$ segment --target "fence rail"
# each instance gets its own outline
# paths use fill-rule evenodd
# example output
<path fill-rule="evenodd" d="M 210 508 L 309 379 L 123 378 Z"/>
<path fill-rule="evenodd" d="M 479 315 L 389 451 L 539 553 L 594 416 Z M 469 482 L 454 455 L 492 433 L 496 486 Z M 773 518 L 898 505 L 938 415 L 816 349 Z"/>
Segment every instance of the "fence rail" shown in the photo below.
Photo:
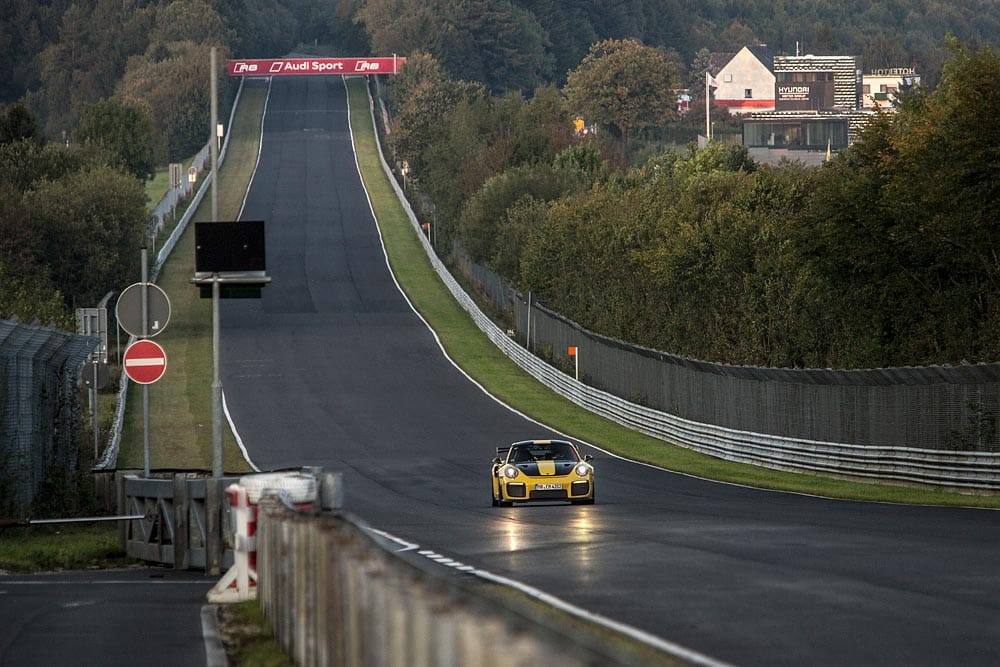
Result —
<path fill-rule="evenodd" d="M 753 464 L 781 470 L 924 485 L 966 492 L 1000 492 L 1000 452 L 969 452 L 828 442 L 814 439 L 779 436 L 684 419 L 664 411 L 647 407 L 583 383 L 555 368 L 532 353 L 493 323 L 463 289 L 438 257 L 420 228 L 420 224 L 384 156 L 379 142 L 380 162 L 436 272 L 455 298 L 489 339 L 519 366 L 546 386 L 592 412 L 639 431 L 722 459 Z M 974 367 L 968 372 L 992 378 L 997 375 L 993 370 Z M 1000 385 L 986 383 L 988 390 L 992 385 L 991 400 L 1000 400 Z M 676 358 L 682 364 L 704 363 Z"/>

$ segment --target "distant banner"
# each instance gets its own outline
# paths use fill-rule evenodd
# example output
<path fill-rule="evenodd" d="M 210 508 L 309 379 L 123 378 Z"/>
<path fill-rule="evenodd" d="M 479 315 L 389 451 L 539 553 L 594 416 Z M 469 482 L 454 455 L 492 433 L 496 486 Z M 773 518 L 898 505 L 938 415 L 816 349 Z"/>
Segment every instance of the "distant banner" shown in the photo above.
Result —
<path fill-rule="evenodd" d="M 406 61 L 404 57 L 381 57 L 377 58 L 301 58 L 228 60 L 228 75 L 233 76 L 313 75 L 374 74 L 396 74 Z"/>

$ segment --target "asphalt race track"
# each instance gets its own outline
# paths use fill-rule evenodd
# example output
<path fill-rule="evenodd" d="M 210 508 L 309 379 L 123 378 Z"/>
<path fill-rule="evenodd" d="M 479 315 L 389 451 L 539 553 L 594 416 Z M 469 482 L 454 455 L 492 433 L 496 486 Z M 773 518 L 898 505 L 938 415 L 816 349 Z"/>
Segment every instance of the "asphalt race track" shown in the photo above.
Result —
<path fill-rule="evenodd" d="M 488 470 L 496 445 L 552 433 L 490 399 L 446 359 L 433 335 L 410 307 L 391 277 L 353 158 L 343 81 L 336 77 L 277 77 L 269 94 L 260 163 L 242 217 L 267 220 L 267 264 L 273 281 L 260 300 L 227 300 L 222 307 L 222 377 L 228 408 L 254 463 L 264 470 L 316 464 L 345 474 L 347 509 L 379 529 L 462 562 L 534 586 L 592 612 L 606 616 L 724 662 L 745 665 L 1000 665 L 1000 512 L 899 506 L 834 501 L 713 483 L 626 462 L 591 448 L 597 471 L 597 505 L 490 507 Z"/>

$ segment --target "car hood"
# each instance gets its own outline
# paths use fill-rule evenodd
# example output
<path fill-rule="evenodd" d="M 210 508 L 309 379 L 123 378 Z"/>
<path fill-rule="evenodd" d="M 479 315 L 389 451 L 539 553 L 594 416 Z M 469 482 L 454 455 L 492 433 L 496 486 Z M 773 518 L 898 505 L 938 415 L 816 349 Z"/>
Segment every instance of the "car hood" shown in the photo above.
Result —
<path fill-rule="evenodd" d="M 570 474 L 577 463 L 570 461 L 542 461 L 538 462 L 533 462 L 517 463 L 513 464 L 520 472 L 528 476 L 560 476 Z"/>

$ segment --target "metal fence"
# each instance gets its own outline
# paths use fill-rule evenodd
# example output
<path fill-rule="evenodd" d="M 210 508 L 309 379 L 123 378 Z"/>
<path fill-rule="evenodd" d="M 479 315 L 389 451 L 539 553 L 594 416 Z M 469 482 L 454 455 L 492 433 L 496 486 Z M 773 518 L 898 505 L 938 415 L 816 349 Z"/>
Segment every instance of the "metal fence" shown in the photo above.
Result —
<path fill-rule="evenodd" d="M 127 471 L 115 472 L 118 499 L 118 515 L 144 517 L 120 522 L 120 542 L 129 557 L 172 566 L 176 569 L 202 569 L 208 571 L 233 564 L 232 544 L 225 544 L 229 531 L 229 507 L 222 500 L 224 487 L 238 481 L 238 477 L 211 478 L 195 473 L 158 473 L 154 478 L 145 478 Z M 215 495 L 210 493 L 209 484 L 216 484 Z"/>
<path fill-rule="evenodd" d="M 644 406 L 688 420 L 739 430 L 792 438 L 864 445 L 959 451 L 1000 451 L 1000 364 L 890 368 L 854 370 L 768 368 L 727 365 L 696 360 L 636 346 L 591 332 L 532 301 L 529 315 L 529 298 L 509 288 L 498 305 L 512 311 L 519 342 L 529 344 L 527 333 L 530 321 L 530 350 L 552 360 L 568 362 L 567 348 L 576 346 L 581 380 L 590 385 Z"/>
<path fill-rule="evenodd" d="M 0 510 L 22 516 L 28 513 L 44 480 L 54 471 L 71 479 L 78 473 L 80 453 L 84 434 L 80 427 L 81 403 L 78 388 L 81 365 L 100 344 L 99 338 L 81 336 L 47 327 L 26 325 L 7 320 L 0 320 Z"/>
<path fill-rule="evenodd" d="M 1000 363 L 953 366 L 908 367 L 854 370 L 768 368 L 711 363 L 648 349 L 594 333 L 543 306 L 531 295 L 520 293 L 496 273 L 467 259 L 458 247 L 459 268 L 511 323 L 518 341 L 543 358 L 568 368 L 567 348 L 577 347 L 581 379 L 587 384 L 638 404 L 685 419 L 735 429 L 785 437 L 865 445 L 960 451 L 1000 452 Z"/>

